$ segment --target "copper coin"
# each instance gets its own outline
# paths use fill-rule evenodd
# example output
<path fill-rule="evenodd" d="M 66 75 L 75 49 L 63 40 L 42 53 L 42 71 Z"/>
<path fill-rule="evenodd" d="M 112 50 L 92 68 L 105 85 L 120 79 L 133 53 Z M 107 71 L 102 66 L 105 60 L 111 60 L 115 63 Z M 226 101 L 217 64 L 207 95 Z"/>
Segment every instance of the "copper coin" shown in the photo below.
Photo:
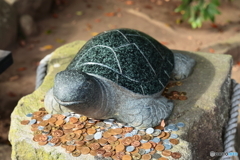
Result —
<path fill-rule="evenodd" d="M 158 151 L 163 151 L 165 149 L 164 145 L 160 144 L 156 145 L 155 149 Z"/>
<path fill-rule="evenodd" d="M 59 146 L 63 143 L 60 141 L 53 146 L 57 147 L 55 146 Z"/>
<path fill-rule="evenodd" d="M 60 120 L 62 119 L 58 120 L 54 123 L 58 126 L 59 126 L 63 124 L 64 124 L 64 120 Z"/>
<path fill-rule="evenodd" d="M 117 141 L 117 138 L 113 136 L 111 136 L 106 140 L 110 143 L 114 143 L 113 142 Z"/>
<path fill-rule="evenodd" d="M 82 153 L 78 150 L 74 150 L 76 151 L 72 152 L 72 156 L 77 157 L 79 157 L 81 154 Z"/>
<path fill-rule="evenodd" d="M 102 149 L 107 150 L 105 151 L 110 151 L 112 148 L 112 146 L 110 145 L 105 145 L 105 147 L 104 145 Z"/>
<path fill-rule="evenodd" d="M 133 128 L 134 127 L 125 127 L 123 128 L 125 132 L 130 133 L 128 132 L 132 132 Z"/>
<path fill-rule="evenodd" d="M 117 145 L 115 148 L 116 152 L 120 152 L 124 150 L 125 148 L 125 146 L 121 144 Z"/>
<path fill-rule="evenodd" d="M 68 145 L 66 148 L 67 151 L 69 152 L 73 152 L 76 148 L 76 146 L 72 145 Z"/>
<path fill-rule="evenodd" d="M 49 125 L 48 125 L 44 127 L 43 131 L 46 132 L 52 131 L 50 130 L 53 128 Z"/>
<path fill-rule="evenodd" d="M 157 137 L 160 138 L 165 137 L 166 133 L 167 132 L 161 132 L 159 136 Z"/>
<path fill-rule="evenodd" d="M 63 129 L 71 129 L 75 127 L 75 125 L 73 124 L 65 124 L 64 126 L 63 124 Z"/>
<path fill-rule="evenodd" d="M 31 121 L 27 120 L 24 120 L 20 122 L 22 125 L 26 125 Z"/>
<path fill-rule="evenodd" d="M 133 135 L 132 139 L 135 141 L 140 141 L 142 139 L 141 135 Z"/>
<path fill-rule="evenodd" d="M 53 137 L 49 142 L 55 144 L 59 142 L 60 140 L 61 139 L 57 137 Z"/>
<path fill-rule="evenodd" d="M 44 142 L 45 140 L 46 142 L 48 138 L 47 135 L 42 135 L 39 137 L 39 141 Z"/>
<path fill-rule="evenodd" d="M 57 120 L 58 119 L 54 117 L 50 117 L 52 118 L 48 119 L 48 122 L 52 124 L 54 124 Z"/>
<path fill-rule="evenodd" d="M 41 142 L 41 141 L 37 143 L 40 145 L 45 145 L 49 142 L 47 141 Z"/>
<path fill-rule="evenodd" d="M 38 128 L 39 125 L 37 124 L 32 124 L 31 127 L 34 128 Z"/>
<path fill-rule="evenodd" d="M 37 116 L 43 116 L 44 113 L 41 111 L 37 111 L 32 113 L 34 114 L 32 115 Z"/>
<path fill-rule="evenodd" d="M 178 86 L 181 86 L 182 84 L 182 82 L 178 81 L 174 83 Z"/>
<path fill-rule="evenodd" d="M 63 144 L 62 144 L 61 147 L 67 149 L 65 148 L 69 145 Z"/>
<path fill-rule="evenodd" d="M 52 136 L 60 137 L 63 136 L 64 132 L 61 130 L 56 130 L 51 132 Z"/>
<path fill-rule="evenodd" d="M 108 131 L 107 131 L 103 133 L 103 137 L 105 138 L 109 138 L 111 135 L 112 134 Z"/>
<path fill-rule="evenodd" d="M 72 132 L 73 133 L 67 133 L 66 136 L 67 141 L 68 140 L 72 140 L 75 136 L 76 134 Z"/>
<path fill-rule="evenodd" d="M 106 152 L 102 155 L 105 157 L 111 157 L 112 155 L 112 153 L 110 152 Z"/>
<path fill-rule="evenodd" d="M 88 134 L 92 134 L 96 133 L 96 129 L 92 128 L 88 128 L 87 131 Z"/>
<path fill-rule="evenodd" d="M 131 144 L 132 146 L 137 147 L 141 145 L 141 142 L 137 141 L 133 141 Z"/>
<path fill-rule="evenodd" d="M 100 145 L 97 143 L 92 143 L 88 146 L 93 150 L 96 150 L 100 148 Z"/>
<path fill-rule="evenodd" d="M 89 118 L 85 116 L 81 116 L 80 119 L 81 122 L 84 122 Z"/>
<path fill-rule="evenodd" d="M 81 149 L 81 153 L 84 154 L 88 154 L 90 152 L 90 148 L 88 147 L 82 147 Z"/>
<path fill-rule="evenodd" d="M 178 152 L 172 152 L 171 155 L 174 159 L 178 159 L 181 158 L 181 154 Z"/>
<path fill-rule="evenodd" d="M 58 120 L 65 120 L 63 119 L 67 116 L 59 114 L 57 117 Z"/>
<path fill-rule="evenodd" d="M 99 150 L 98 148 L 97 152 L 96 150 L 97 154 L 103 155 L 106 151 L 105 150 L 100 148 Z"/>
<path fill-rule="evenodd" d="M 82 141 L 78 140 L 76 141 L 75 142 L 76 146 L 83 146 L 85 143 L 85 141 Z"/>
<path fill-rule="evenodd" d="M 131 144 L 132 142 L 132 138 L 131 137 L 127 137 L 123 139 L 122 144 L 125 146 L 127 146 Z"/>
<path fill-rule="evenodd" d="M 71 117 L 70 116 L 69 121 L 71 124 L 77 123 L 79 119 L 75 117 Z"/>
<path fill-rule="evenodd" d="M 123 155 L 122 158 L 122 160 L 132 160 L 132 157 L 129 155 Z"/>
<path fill-rule="evenodd" d="M 139 149 L 137 148 L 135 148 L 131 153 L 130 151 L 131 154 L 138 153 L 139 153 Z"/>
<path fill-rule="evenodd" d="M 48 121 L 43 121 L 39 123 L 39 126 L 47 126 L 48 125 Z"/>
<path fill-rule="evenodd" d="M 151 159 L 151 155 L 149 154 L 145 154 L 141 156 L 143 157 L 140 159 L 145 160 L 150 160 Z"/>
<path fill-rule="evenodd" d="M 107 140 L 102 138 L 97 141 L 102 145 L 106 144 L 107 142 Z"/>
<path fill-rule="evenodd" d="M 151 138 L 151 136 L 146 134 L 147 135 L 143 135 L 142 138 L 144 140 L 150 140 Z"/>
<path fill-rule="evenodd" d="M 173 144 L 175 145 L 179 143 L 179 140 L 177 139 L 170 139 L 169 141 Z"/>
<path fill-rule="evenodd" d="M 164 150 L 163 152 L 162 150 L 162 155 L 165 156 L 171 156 L 172 152 L 168 150 Z"/>
<path fill-rule="evenodd" d="M 75 140 L 78 140 L 81 136 L 81 134 L 79 133 L 72 132 L 76 135 L 72 138 Z"/>
<path fill-rule="evenodd" d="M 161 138 L 163 140 L 168 139 L 170 137 L 170 133 L 169 132 L 165 132 L 165 136 Z"/>
<path fill-rule="evenodd" d="M 98 153 L 94 150 L 91 150 L 90 153 L 92 156 L 96 156 L 97 154 Z"/>
<path fill-rule="evenodd" d="M 78 130 L 71 129 L 75 132 L 74 133 L 78 134 L 82 134 L 83 133 L 82 130 L 78 129 Z"/>
<path fill-rule="evenodd" d="M 184 96 L 179 96 L 178 99 L 181 100 L 187 100 L 187 97 L 183 95 Z"/>
<path fill-rule="evenodd" d="M 158 129 L 163 130 L 165 128 L 163 126 L 159 125 L 155 127 L 154 128 L 154 129 Z"/>
<path fill-rule="evenodd" d="M 152 146 L 152 144 L 148 142 L 147 143 L 143 143 L 142 146 L 143 149 L 150 149 Z"/>
<path fill-rule="evenodd" d="M 113 135 L 117 135 L 122 133 L 123 132 L 122 128 L 117 128 L 112 130 Z"/>
<path fill-rule="evenodd" d="M 38 128 L 31 128 L 31 132 L 32 130 L 33 132 L 38 130 Z"/>
<path fill-rule="evenodd" d="M 35 136 L 34 134 L 33 141 L 38 142 L 40 141 L 40 137 L 43 135 L 40 134 L 36 134 Z"/>
<path fill-rule="evenodd" d="M 153 148 L 157 147 L 155 146 L 158 144 L 152 141 L 149 141 L 149 143 L 151 143 Z"/>
<path fill-rule="evenodd" d="M 84 124 L 77 124 L 76 123 L 75 128 L 80 129 L 84 128 Z"/>
<path fill-rule="evenodd" d="M 161 157 L 157 160 L 168 160 L 168 159 L 164 157 Z"/>

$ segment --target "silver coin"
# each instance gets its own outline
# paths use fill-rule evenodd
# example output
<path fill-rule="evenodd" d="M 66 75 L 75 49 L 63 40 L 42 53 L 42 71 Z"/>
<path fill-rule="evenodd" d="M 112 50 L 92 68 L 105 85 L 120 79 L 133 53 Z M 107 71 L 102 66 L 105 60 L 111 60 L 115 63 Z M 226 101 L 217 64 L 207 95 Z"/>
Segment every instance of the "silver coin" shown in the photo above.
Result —
<path fill-rule="evenodd" d="M 131 152 L 136 148 L 133 146 L 127 146 L 126 149 L 127 152 Z"/>
<path fill-rule="evenodd" d="M 179 127 L 184 127 L 186 125 L 182 122 L 178 122 L 177 125 Z"/>
<path fill-rule="evenodd" d="M 69 116 L 65 118 L 65 122 L 69 122 L 70 116 Z"/>
<path fill-rule="evenodd" d="M 88 135 L 84 138 L 87 140 L 92 140 L 94 137 L 94 135 Z"/>
<path fill-rule="evenodd" d="M 118 125 L 121 129 L 124 125 L 124 123 L 116 123 L 116 125 Z"/>
<path fill-rule="evenodd" d="M 55 146 L 55 144 L 54 143 L 50 143 L 49 141 L 48 145 L 51 146 Z"/>
<path fill-rule="evenodd" d="M 96 126 L 100 127 L 104 127 L 105 125 L 106 124 L 102 122 L 98 122 L 97 124 L 96 122 Z"/>
<path fill-rule="evenodd" d="M 96 139 L 97 140 L 102 138 L 102 132 L 96 132 L 94 135 L 94 139 Z"/>
<path fill-rule="evenodd" d="M 53 137 L 49 135 L 47 141 L 50 141 Z"/>
<path fill-rule="evenodd" d="M 145 154 L 147 154 L 151 152 L 151 149 L 145 149 Z"/>
<path fill-rule="evenodd" d="M 170 124 L 166 127 L 168 127 L 168 129 L 172 130 L 177 127 L 176 126 L 175 124 L 174 124 Z"/>
<path fill-rule="evenodd" d="M 155 137 L 150 141 L 156 142 L 154 143 L 158 143 L 162 140 L 159 139 L 161 138 Z"/>
<path fill-rule="evenodd" d="M 168 150 L 172 148 L 172 145 L 170 144 L 163 144 L 165 148 L 165 150 Z"/>
<path fill-rule="evenodd" d="M 140 155 L 144 155 L 145 153 L 145 149 L 139 149 L 139 152 L 138 152 Z"/>
<path fill-rule="evenodd" d="M 116 124 L 112 124 L 111 128 L 113 129 L 120 128 L 122 127 L 120 127 Z"/>
<path fill-rule="evenodd" d="M 140 140 L 141 143 L 145 143 L 149 141 L 145 140 L 142 140 L 144 139 Z"/>
<path fill-rule="evenodd" d="M 113 123 L 113 121 L 109 119 L 107 119 L 103 121 L 104 123 L 112 125 Z"/>
<path fill-rule="evenodd" d="M 34 116 L 33 115 L 32 113 L 29 113 L 25 116 L 30 117 Z"/>
<path fill-rule="evenodd" d="M 178 138 L 178 135 L 176 134 L 171 133 L 170 138 L 174 138 L 172 139 Z"/>
<path fill-rule="evenodd" d="M 122 138 L 122 135 L 119 134 L 114 136 L 115 137 L 118 139 Z"/>
<path fill-rule="evenodd" d="M 70 112 L 66 112 L 61 115 L 67 116 L 70 116 L 72 114 Z"/>
<path fill-rule="evenodd" d="M 171 128 L 170 130 L 168 126 L 167 125 L 164 129 L 165 132 L 170 132 L 171 130 Z"/>
<path fill-rule="evenodd" d="M 152 128 L 147 128 L 146 131 L 147 134 L 152 134 L 154 131 L 154 129 Z"/>
<path fill-rule="evenodd" d="M 110 157 L 104 157 L 103 160 L 114 160 Z"/>
<path fill-rule="evenodd" d="M 164 142 L 162 143 L 166 144 L 170 144 L 170 143 L 169 139 L 166 139 L 162 141 Z"/>
<path fill-rule="evenodd" d="M 38 121 L 35 119 L 31 119 L 28 124 L 31 125 L 36 123 Z"/>
<path fill-rule="evenodd" d="M 137 131 L 139 130 L 135 129 L 131 132 L 129 132 L 133 135 L 135 135 L 139 132 Z"/>
<path fill-rule="evenodd" d="M 162 131 L 159 129 L 155 129 L 153 133 L 151 134 L 154 136 L 158 136 Z"/>
<path fill-rule="evenodd" d="M 175 128 L 172 129 L 172 131 L 178 131 L 179 129 L 176 125 Z"/>
<path fill-rule="evenodd" d="M 43 130 L 44 128 L 44 126 L 38 126 L 38 130 Z"/>
<path fill-rule="evenodd" d="M 162 156 L 160 154 L 156 153 L 155 152 L 152 156 L 152 158 L 158 159 Z"/>
<path fill-rule="evenodd" d="M 134 135 L 131 133 L 127 133 L 123 136 L 126 137 L 132 137 Z"/>
<path fill-rule="evenodd" d="M 75 141 L 67 141 L 66 144 L 69 145 L 74 145 Z"/>
<path fill-rule="evenodd" d="M 138 130 L 138 134 L 142 136 L 146 134 L 145 131 L 140 130 L 139 132 Z"/>
<path fill-rule="evenodd" d="M 79 118 L 82 116 L 79 114 L 74 114 L 74 117 Z"/>

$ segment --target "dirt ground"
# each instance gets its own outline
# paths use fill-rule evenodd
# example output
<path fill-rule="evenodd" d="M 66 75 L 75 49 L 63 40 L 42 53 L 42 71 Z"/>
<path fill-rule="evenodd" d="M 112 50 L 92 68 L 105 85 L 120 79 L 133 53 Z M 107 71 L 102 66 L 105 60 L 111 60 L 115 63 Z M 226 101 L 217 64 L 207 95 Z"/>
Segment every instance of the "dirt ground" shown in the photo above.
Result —
<path fill-rule="evenodd" d="M 150 35 L 171 49 L 175 49 L 191 51 L 199 51 L 203 48 L 221 41 L 226 40 L 240 33 L 240 5 L 239 0 L 228 2 L 223 1 L 220 7 L 221 15 L 216 16 L 216 22 L 214 25 L 210 22 L 204 23 L 202 28 L 193 30 L 186 22 L 179 24 L 175 24 L 181 16 L 180 12 L 175 14 L 174 10 L 179 4 L 180 0 L 135 0 L 131 1 L 121 0 L 69 0 L 67 4 L 64 4 L 48 16 L 43 19 L 38 21 L 39 31 L 39 35 L 24 40 L 19 38 L 18 44 L 10 49 L 13 54 L 14 64 L 5 71 L 0 77 L 0 144 L 5 144 L 9 145 L 8 138 L 8 133 L 10 122 L 10 115 L 20 98 L 34 91 L 35 83 L 36 69 L 39 61 L 45 56 L 64 44 L 77 40 L 88 40 L 96 34 L 106 30 L 117 28 L 133 28 L 144 32 Z M 234 73 L 233 77 L 236 78 L 238 73 L 240 76 L 240 63 L 234 65 Z M 9 159 L 11 151 L 7 152 L 4 148 L 4 154 L 0 152 L 0 159 L 4 158 Z M 209 53 L 216 54 L 213 49 L 209 49 Z M 240 84 L 240 77 L 236 79 Z M 236 62 L 240 62 L 239 58 Z"/>

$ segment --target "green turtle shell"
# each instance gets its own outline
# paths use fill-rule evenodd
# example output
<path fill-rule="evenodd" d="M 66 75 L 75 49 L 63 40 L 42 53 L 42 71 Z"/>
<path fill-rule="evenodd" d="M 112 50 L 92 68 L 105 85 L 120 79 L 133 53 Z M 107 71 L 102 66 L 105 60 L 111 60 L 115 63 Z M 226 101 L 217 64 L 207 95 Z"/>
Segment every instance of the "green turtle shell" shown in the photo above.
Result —
<path fill-rule="evenodd" d="M 156 93 L 160 91 L 165 87 L 169 80 L 171 74 L 174 67 L 174 57 L 172 52 L 153 38 L 146 34 L 142 32 L 136 30 L 128 29 L 116 29 L 114 30 L 106 31 L 99 34 L 88 41 L 80 50 L 72 61 L 67 68 L 67 70 L 74 70 L 76 69 L 81 71 L 87 73 L 95 74 L 111 80 L 119 85 L 139 94 L 148 95 Z"/>

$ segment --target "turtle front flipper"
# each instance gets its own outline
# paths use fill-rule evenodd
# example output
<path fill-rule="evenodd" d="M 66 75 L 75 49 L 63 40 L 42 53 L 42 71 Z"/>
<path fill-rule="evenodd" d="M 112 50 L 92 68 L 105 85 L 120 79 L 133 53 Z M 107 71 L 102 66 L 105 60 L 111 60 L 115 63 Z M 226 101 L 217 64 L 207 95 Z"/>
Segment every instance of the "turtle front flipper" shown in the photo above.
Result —
<path fill-rule="evenodd" d="M 174 67 L 171 78 L 173 79 L 171 80 L 181 80 L 186 78 L 192 73 L 193 67 L 194 67 L 196 63 L 194 59 L 190 58 L 189 56 L 178 53 L 174 53 Z"/>
<path fill-rule="evenodd" d="M 173 103 L 164 97 L 157 98 L 149 97 L 148 98 L 138 99 L 126 103 L 125 107 L 120 110 L 117 115 L 116 119 L 124 122 L 131 126 L 132 126 L 138 129 L 143 129 L 159 125 L 161 121 L 161 120 L 165 119 L 171 114 L 173 107 Z"/>

